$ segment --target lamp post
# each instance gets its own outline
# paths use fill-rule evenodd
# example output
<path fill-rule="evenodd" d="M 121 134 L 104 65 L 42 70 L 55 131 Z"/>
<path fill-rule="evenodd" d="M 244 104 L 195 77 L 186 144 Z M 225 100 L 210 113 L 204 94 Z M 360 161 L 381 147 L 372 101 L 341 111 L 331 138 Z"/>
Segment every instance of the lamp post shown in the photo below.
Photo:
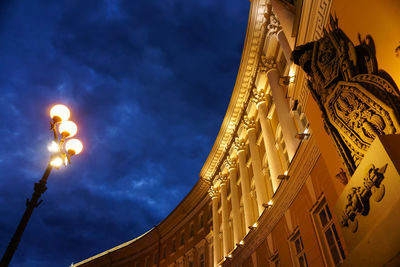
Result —
<path fill-rule="evenodd" d="M 74 155 L 79 154 L 83 148 L 82 142 L 77 139 L 69 139 L 77 133 L 77 127 L 75 123 L 68 120 L 70 116 L 70 111 L 66 106 L 58 104 L 52 107 L 50 111 L 51 123 L 50 130 L 53 132 L 54 138 L 53 142 L 48 147 L 49 151 L 52 152 L 48 165 L 40 181 L 34 184 L 34 190 L 31 199 L 27 199 L 25 211 L 15 232 L 9 243 L 8 247 L 3 256 L 0 263 L 0 267 L 4 267 L 8 266 L 17 248 L 23 233 L 32 214 L 34 209 L 40 205 L 42 201 L 40 197 L 47 190 L 46 184 L 51 171 L 54 168 L 59 169 L 64 164 L 65 166 L 71 163 L 70 158 Z"/>

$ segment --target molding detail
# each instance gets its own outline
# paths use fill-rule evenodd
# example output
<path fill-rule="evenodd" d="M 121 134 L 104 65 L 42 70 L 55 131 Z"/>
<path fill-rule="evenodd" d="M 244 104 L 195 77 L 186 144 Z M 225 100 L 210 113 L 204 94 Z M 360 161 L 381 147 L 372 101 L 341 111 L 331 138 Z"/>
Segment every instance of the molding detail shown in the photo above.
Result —
<path fill-rule="evenodd" d="M 252 1 L 250 8 L 249 19 L 244 47 L 236 82 L 226 114 L 218 135 L 211 151 L 199 175 L 205 179 L 213 178 L 224 162 L 225 154 L 224 148 L 229 147 L 233 143 L 235 135 L 243 116 L 244 111 L 241 109 L 249 102 L 252 89 L 259 65 L 261 52 L 264 44 L 266 33 L 266 27 L 262 27 L 266 19 L 263 14 L 267 13 L 267 0 Z"/>

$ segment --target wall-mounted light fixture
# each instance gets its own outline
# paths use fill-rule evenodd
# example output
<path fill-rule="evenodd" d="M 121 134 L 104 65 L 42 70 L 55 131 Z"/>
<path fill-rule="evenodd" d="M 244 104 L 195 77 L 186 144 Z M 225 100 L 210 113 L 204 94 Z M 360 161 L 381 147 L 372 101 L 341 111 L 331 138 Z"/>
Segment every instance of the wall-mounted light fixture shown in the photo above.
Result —
<path fill-rule="evenodd" d="M 280 85 L 283 86 L 288 86 L 289 84 L 294 82 L 295 78 L 295 76 L 282 76 L 284 77 L 280 77 L 279 82 Z"/>
<path fill-rule="evenodd" d="M 298 133 L 295 135 L 295 139 L 296 138 L 300 140 L 308 139 L 310 136 L 309 129 L 310 128 L 306 127 L 303 133 Z"/>
<path fill-rule="evenodd" d="M 288 175 L 288 171 L 285 171 L 285 173 L 280 175 L 278 175 L 277 179 L 280 180 L 288 180 L 290 176 Z"/>
<path fill-rule="evenodd" d="M 273 201 L 271 200 L 269 200 L 268 203 L 263 203 L 263 207 L 266 208 L 271 208 L 273 204 Z"/>
<path fill-rule="evenodd" d="M 256 230 L 258 225 L 257 226 L 257 222 L 247 228 L 251 229 L 249 230 Z"/>
<path fill-rule="evenodd" d="M 236 243 L 236 246 L 239 247 L 243 247 L 244 245 L 244 241 L 242 240 L 238 243 Z"/>

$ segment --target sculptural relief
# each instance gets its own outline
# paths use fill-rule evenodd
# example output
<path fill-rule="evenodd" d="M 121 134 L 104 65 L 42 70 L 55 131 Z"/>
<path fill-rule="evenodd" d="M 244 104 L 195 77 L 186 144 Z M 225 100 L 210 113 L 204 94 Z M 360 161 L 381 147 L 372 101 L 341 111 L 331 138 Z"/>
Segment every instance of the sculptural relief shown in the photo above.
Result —
<path fill-rule="evenodd" d="M 362 186 L 356 187 L 352 187 L 347 197 L 347 203 L 344 209 L 342 217 L 340 223 L 342 227 L 349 227 L 352 232 L 356 232 L 358 228 L 358 224 L 357 215 L 361 215 L 365 216 L 368 215 L 371 205 L 369 201 L 371 196 L 375 202 L 380 202 L 384 196 L 385 192 L 385 187 L 382 183 L 388 164 L 386 164 L 380 168 L 377 168 L 373 165 L 368 169 L 364 178 L 364 182 Z"/>
<path fill-rule="evenodd" d="M 375 53 L 375 47 L 372 38 L 368 35 L 363 41 L 359 35 L 359 45 L 355 46 L 338 26 L 338 20 L 331 17 L 329 29 L 324 31 L 324 37 L 317 41 L 296 47 L 292 54 L 294 63 L 302 67 L 309 77 L 309 88 L 313 97 L 321 109 L 325 127 L 332 138 L 350 174 L 353 173 L 377 135 L 382 135 L 400 133 L 400 93 L 392 78 L 384 71 L 378 69 Z"/>

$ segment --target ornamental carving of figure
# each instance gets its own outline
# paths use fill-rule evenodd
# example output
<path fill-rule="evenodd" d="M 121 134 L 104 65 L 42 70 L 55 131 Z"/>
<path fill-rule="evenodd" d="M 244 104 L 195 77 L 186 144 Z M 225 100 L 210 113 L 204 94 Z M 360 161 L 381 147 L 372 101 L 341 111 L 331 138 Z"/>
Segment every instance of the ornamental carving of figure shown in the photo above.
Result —
<path fill-rule="evenodd" d="M 308 86 L 314 99 L 321 109 L 326 129 L 331 136 L 350 174 L 353 173 L 377 135 L 396 134 L 400 133 L 400 91 L 388 73 L 378 69 L 375 53 L 375 47 L 372 37 L 368 35 L 364 41 L 359 37 L 360 44 L 355 46 L 352 42 L 338 26 L 337 20 L 331 17 L 328 31 L 324 30 L 324 37 L 319 40 L 296 47 L 292 54 L 294 63 L 300 66 L 309 76 Z"/>

